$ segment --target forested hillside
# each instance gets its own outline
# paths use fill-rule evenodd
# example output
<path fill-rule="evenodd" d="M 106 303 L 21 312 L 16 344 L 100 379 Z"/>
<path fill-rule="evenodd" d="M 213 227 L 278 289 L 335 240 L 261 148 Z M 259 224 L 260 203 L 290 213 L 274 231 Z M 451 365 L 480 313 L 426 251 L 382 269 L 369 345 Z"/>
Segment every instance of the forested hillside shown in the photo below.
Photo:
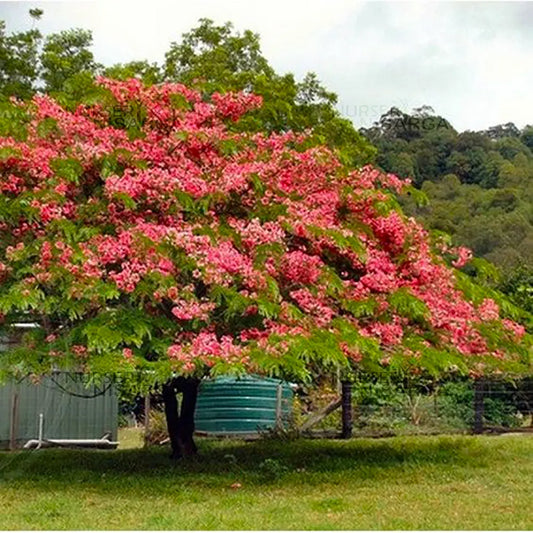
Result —
<path fill-rule="evenodd" d="M 512 123 L 494 126 L 485 131 L 458 133 L 446 119 L 435 114 L 428 105 L 414 110 L 409 114 L 392 107 L 373 127 L 362 132 L 378 149 L 377 162 L 379 166 L 402 177 L 411 177 L 418 188 L 425 193 L 428 201 L 421 204 L 412 198 L 401 198 L 406 212 L 422 220 L 427 228 L 451 235 L 454 244 L 470 247 L 476 256 L 494 263 L 499 269 L 502 277 L 493 272 L 493 283 L 512 295 L 523 307 L 532 309 L 533 221 L 533 126 L 527 126 L 520 130 Z"/>

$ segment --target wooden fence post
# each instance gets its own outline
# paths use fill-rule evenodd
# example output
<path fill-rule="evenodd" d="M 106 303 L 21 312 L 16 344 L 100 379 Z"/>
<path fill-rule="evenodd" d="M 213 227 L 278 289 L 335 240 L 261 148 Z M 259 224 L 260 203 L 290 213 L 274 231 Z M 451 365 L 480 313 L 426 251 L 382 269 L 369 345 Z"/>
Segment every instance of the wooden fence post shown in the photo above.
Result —
<path fill-rule="evenodd" d="M 343 381 L 342 384 L 342 435 L 341 435 L 343 439 L 348 439 L 352 437 L 352 432 L 353 424 L 352 417 L 353 419 L 352 404 L 352 383 L 348 381 Z"/>
<path fill-rule="evenodd" d="M 276 396 L 276 415 L 275 430 L 281 430 L 283 426 L 282 413 L 282 403 L 283 387 L 280 382 L 277 387 Z"/>
<path fill-rule="evenodd" d="M 11 406 L 10 429 L 10 437 L 9 450 L 15 450 L 17 446 L 18 417 L 18 394 L 16 390 L 13 390 L 11 401 Z"/>
<path fill-rule="evenodd" d="M 479 434 L 483 432 L 484 399 L 485 385 L 485 381 L 482 379 L 477 379 L 474 384 L 474 433 Z"/>
<path fill-rule="evenodd" d="M 146 445 L 148 441 L 147 441 L 150 428 L 150 412 L 151 408 L 150 393 L 147 393 L 144 400 L 144 441 L 145 445 Z"/>

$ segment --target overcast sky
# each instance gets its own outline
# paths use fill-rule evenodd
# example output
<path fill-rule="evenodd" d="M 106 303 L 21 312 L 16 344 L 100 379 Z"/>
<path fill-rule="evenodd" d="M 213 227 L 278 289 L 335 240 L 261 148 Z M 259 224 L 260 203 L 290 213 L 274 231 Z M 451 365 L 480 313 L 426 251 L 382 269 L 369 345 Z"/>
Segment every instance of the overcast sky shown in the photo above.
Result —
<path fill-rule="evenodd" d="M 313 70 L 328 88 L 339 94 L 339 110 L 360 126 L 368 126 L 393 105 L 407 111 L 427 103 L 459 129 L 484 129 L 492 125 L 511 121 L 520 127 L 533 123 L 533 3 L 521 2 L 451 3 L 361 2 L 341 0 L 261 0 L 211 0 L 119 2 L 109 0 L 105 2 L 0 2 L 0 19 L 5 19 L 9 30 L 27 29 L 33 25 L 27 12 L 30 7 L 41 7 L 45 13 L 38 26 L 44 34 L 74 27 L 92 29 L 96 61 L 106 64 L 141 59 L 161 62 L 171 42 L 179 39 L 182 33 L 195 26 L 199 18 L 208 17 L 219 23 L 232 20 L 237 30 L 250 29 L 260 34 L 264 54 L 278 72 L 292 71 L 299 77 Z"/>

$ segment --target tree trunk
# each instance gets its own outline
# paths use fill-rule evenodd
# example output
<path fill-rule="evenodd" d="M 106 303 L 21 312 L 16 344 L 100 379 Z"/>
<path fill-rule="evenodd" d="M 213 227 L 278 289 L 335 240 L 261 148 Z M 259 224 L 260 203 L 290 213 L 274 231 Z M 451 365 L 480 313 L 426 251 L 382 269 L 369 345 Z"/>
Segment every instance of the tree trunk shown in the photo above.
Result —
<path fill-rule="evenodd" d="M 188 378 L 180 377 L 171 380 L 163 386 L 162 392 L 165 408 L 165 413 L 170 441 L 172 449 L 172 453 L 171 457 L 175 459 L 185 456 L 193 455 L 197 453 L 197 448 L 193 438 L 194 430 L 194 415 L 198 390 L 199 380 L 195 378 Z M 183 393 L 181 411 L 179 411 L 179 406 L 176 394 Z"/>
<path fill-rule="evenodd" d="M 194 423 L 194 417 L 198 390 L 199 380 L 192 378 L 185 378 L 178 389 L 183 395 L 180 417 L 180 443 L 183 455 L 193 455 L 197 453 L 197 448 L 193 438 L 195 428 Z"/>
<path fill-rule="evenodd" d="M 171 444 L 172 452 L 171 458 L 176 459 L 180 458 L 182 454 L 179 442 L 179 423 L 178 404 L 175 387 L 173 385 L 171 381 L 163 386 L 162 391 L 163 401 L 164 399 L 165 414 L 168 432 Z"/>

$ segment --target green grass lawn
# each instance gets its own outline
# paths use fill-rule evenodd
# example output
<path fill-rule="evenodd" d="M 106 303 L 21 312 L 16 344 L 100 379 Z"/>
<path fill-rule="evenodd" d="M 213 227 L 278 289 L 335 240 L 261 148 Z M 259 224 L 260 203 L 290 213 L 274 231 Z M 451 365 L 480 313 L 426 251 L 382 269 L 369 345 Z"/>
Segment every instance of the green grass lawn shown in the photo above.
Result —
<path fill-rule="evenodd" d="M 524 529 L 533 529 L 533 438 L 525 436 L 476 437 L 464 436 L 442 437 L 406 437 L 377 440 L 359 439 L 348 441 L 300 440 L 288 442 L 265 440 L 250 443 L 199 439 L 201 457 L 173 463 L 168 458 L 168 450 L 159 448 L 146 450 L 134 448 L 105 451 L 44 450 L 0 454 L 0 527 L 4 529 Z M 126 443 L 132 447 L 137 443 L 130 433 Z"/>

